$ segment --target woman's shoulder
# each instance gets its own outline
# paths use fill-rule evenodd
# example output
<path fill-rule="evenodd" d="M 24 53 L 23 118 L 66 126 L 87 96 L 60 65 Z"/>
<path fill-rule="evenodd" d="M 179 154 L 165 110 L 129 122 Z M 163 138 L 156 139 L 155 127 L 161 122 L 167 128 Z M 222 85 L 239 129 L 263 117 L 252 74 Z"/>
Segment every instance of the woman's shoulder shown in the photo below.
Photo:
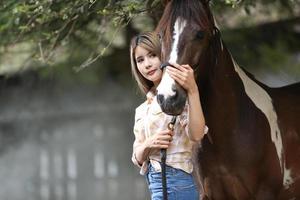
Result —
<path fill-rule="evenodd" d="M 145 114 L 146 102 L 145 100 L 144 102 L 140 104 L 140 105 L 135 108 L 135 118 L 140 118 L 143 114 L 144 112 Z"/>
<path fill-rule="evenodd" d="M 138 112 L 142 110 L 146 107 L 146 101 L 144 101 L 144 102 L 140 104 L 140 105 L 135 108 L 135 111 Z"/>

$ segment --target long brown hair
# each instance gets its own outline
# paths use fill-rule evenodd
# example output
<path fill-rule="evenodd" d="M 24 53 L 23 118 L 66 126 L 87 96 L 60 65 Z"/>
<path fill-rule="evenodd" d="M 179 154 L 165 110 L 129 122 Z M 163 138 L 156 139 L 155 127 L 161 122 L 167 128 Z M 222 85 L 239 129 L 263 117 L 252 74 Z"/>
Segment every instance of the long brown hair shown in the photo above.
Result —
<path fill-rule="evenodd" d="M 156 32 L 145 32 L 133 37 L 130 44 L 130 50 L 131 68 L 132 74 L 137 83 L 140 90 L 145 94 L 154 86 L 153 82 L 148 80 L 142 76 L 137 67 L 137 63 L 135 57 L 135 51 L 137 46 L 139 46 L 153 53 L 160 58 L 161 52 L 161 45 L 160 41 L 159 36 Z"/>

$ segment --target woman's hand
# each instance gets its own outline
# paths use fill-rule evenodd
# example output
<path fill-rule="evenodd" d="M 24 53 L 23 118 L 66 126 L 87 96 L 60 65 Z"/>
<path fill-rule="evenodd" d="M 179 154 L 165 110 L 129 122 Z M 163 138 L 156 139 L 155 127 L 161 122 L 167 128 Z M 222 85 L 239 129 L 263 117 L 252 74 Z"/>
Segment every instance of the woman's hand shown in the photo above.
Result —
<path fill-rule="evenodd" d="M 176 63 L 169 63 L 175 67 L 173 67 L 167 66 L 166 70 L 169 75 L 189 93 L 191 93 L 198 90 L 194 75 L 194 70 L 188 65 L 180 65 Z"/>
<path fill-rule="evenodd" d="M 147 139 L 146 144 L 147 147 L 153 149 L 167 149 L 171 143 L 174 132 L 167 129 L 168 130 L 164 130 L 157 133 Z"/>

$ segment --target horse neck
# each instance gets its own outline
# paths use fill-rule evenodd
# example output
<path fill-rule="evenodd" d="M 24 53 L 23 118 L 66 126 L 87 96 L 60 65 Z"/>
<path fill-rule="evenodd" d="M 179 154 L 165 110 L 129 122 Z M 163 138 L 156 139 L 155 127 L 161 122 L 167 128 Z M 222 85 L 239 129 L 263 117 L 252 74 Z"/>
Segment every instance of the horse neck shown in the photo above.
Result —
<path fill-rule="evenodd" d="M 208 121 L 211 121 L 213 117 L 211 117 L 217 113 L 218 117 L 211 123 L 216 123 L 220 120 L 228 119 L 228 115 L 232 115 L 235 111 L 237 107 L 238 103 L 238 99 L 243 89 L 243 84 L 241 80 L 235 70 L 234 62 L 229 52 L 226 47 L 221 44 L 216 57 L 216 56 L 215 52 L 211 52 L 211 56 L 215 56 L 217 60 L 213 59 L 211 60 L 207 59 L 205 65 L 206 72 L 205 73 L 205 78 L 202 76 L 203 81 L 199 75 L 198 83 L 201 97 L 201 101 L 203 105 L 203 109 L 206 116 L 208 116 Z M 223 108 L 226 107 L 226 109 Z"/>

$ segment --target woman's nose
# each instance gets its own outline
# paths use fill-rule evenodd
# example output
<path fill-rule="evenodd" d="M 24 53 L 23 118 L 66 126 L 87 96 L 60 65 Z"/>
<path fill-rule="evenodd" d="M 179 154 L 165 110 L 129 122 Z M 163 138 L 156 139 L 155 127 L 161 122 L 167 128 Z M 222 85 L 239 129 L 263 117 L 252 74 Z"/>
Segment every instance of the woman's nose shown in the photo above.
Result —
<path fill-rule="evenodd" d="M 147 69 L 151 67 L 151 63 L 149 59 L 145 59 L 145 66 Z"/>

